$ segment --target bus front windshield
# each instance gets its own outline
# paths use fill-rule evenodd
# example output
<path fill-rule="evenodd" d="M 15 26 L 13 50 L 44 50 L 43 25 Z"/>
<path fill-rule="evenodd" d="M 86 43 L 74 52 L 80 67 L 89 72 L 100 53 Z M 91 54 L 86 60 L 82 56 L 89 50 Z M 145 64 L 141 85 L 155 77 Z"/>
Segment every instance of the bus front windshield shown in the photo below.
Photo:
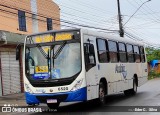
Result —
<path fill-rule="evenodd" d="M 51 80 L 67 78 L 74 76 L 80 72 L 81 70 L 81 62 L 80 47 L 80 43 L 76 42 L 77 43 L 71 43 L 61 44 L 49 46 L 44 46 L 37 45 L 36 47 L 32 47 L 26 46 L 25 64 L 26 74 L 29 79 L 34 80 Z"/>

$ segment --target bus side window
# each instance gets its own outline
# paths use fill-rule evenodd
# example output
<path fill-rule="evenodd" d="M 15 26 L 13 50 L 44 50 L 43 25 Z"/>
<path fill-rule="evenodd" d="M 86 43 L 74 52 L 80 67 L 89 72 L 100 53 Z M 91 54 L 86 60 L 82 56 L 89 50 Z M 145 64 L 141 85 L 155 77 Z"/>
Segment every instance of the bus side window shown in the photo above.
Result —
<path fill-rule="evenodd" d="M 91 44 L 85 43 L 84 46 L 84 51 L 85 59 L 86 71 L 87 71 L 96 65 L 95 57 L 95 53 L 93 44 Z"/>
<path fill-rule="evenodd" d="M 99 38 L 97 40 L 97 48 L 98 52 L 97 50 L 98 54 L 98 58 L 100 63 L 105 63 L 109 62 L 109 60 L 108 56 L 109 58 L 108 53 L 107 41 L 103 39 Z"/>
<path fill-rule="evenodd" d="M 145 60 L 144 47 L 142 46 L 138 47 L 140 48 L 140 50 L 141 62 L 144 63 L 145 61 Z"/>
<path fill-rule="evenodd" d="M 114 63 L 117 62 L 118 62 L 118 56 L 117 43 L 114 41 L 108 41 L 109 50 L 110 62 Z"/>
<path fill-rule="evenodd" d="M 133 50 L 133 46 L 129 44 L 125 45 L 127 46 L 127 50 L 128 62 L 131 62 L 129 63 L 134 62 L 135 62 Z"/>
<path fill-rule="evenodd" d="M 141 61 L 140 58 L 140 54 L 138 46 L 134 46 L 134 52 L 135 58 L 135 62 L 138 63 Z"/>
<path fill-rule="evenodd" d="M 127 57 L 126 48 L 124 43 L 119 42 L 118 44 L 119 48 L 119 54 L 120 62 L 127 62 Z"/>

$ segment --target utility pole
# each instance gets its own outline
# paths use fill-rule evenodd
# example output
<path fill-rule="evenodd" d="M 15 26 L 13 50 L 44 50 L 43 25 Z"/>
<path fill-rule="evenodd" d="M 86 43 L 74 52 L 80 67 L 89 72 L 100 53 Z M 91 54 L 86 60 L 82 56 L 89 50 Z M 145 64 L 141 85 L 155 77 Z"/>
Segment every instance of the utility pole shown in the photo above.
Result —
<path fill-rule="evenodd" d="M 122 22 L 120 8 L 120 4 L 119 0 L 117 0 L 118 9 L 118 13 L 119 23 L 119 31 L 120 37 L 124 37 L 124 32 Z"/>

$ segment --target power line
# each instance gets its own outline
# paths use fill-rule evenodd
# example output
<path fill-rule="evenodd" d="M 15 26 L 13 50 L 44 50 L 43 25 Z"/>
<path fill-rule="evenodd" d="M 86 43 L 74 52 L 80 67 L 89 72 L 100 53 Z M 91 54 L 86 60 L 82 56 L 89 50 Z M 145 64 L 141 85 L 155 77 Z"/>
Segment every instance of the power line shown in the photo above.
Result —
<path fill-rule="evenodd" d="M 123 25 L 124 27 L 130 20 L 137 12 L 144 4 L 152 0 L 148 0 L 144 2 L 143 2 L 137 9 L 131 16 Z"/>
<path fill-rule="evenodd" d="M 103 15 L 107 13 L 109 13 L 111 15 L 113 13 L 109 12 L 105 12 L 104 10 L 106 9 L 99 9 L 94 7 L 96 6 L 92 6 L 91 3 L 87 4 L 86 0 L 85 3 L 83 1 L 79 1 L 79 2 L 76 0 L 77 1 L 73 0 L 68 0 L 71 1 L 73 3 L 74 2 L 76 4 L 80 4 L 80 5 L 91 9 L 97 11 L 97 10 L 100 11 L 101 14 L 103 11 Z"/>
<path fill-rule="evenodd" d="M 160 46 L 160 44 L 151 43 L 151 42 L 143 38 L 147 38 L 150 39 L 150 37 L 147 36 L 144 36 L 145 34 L 144 33 L 141 33 L 142 34 L 142 36 L 136 33 L 140 33 L 140 32 L 134 29 L 134 30 L 130 29 L 132 31 L 132 35 L 134 33 L 137 35 L 141 36 L 140 38 L 142 38 L 143 42 L 149 45 L 153 45 L 153 46 Z M 135 31 L 135 32 L 134 31 Z M 135 36 L 135 35 L 134 35 Z M 142 37 L 143 36 L 143 37 Z"/>
<path fill-rule="evenodd" d="M 48 18 L 45 16 L 41 14 L 38 14 L 38 16 L 42 17 L 43 16 L 43 18 Z M 24 9 L 20 9 L 23 10 L 28 11 L 26 12 L 31 14 L 33 13 L 29 11 Z M 18 10 L 18 8 L 15 8 L 15 10 Z M 58 17 L 56 20 L 59 21 Z M 2 5 L 5 7 L 6 7 L 6 5 Z M 60 21 L 63 22 L 63 19 Z M 55 18 L 52 19 L 55 20 Z M 68 15 L 70 15 L 69 13 Z M 88 18 L 87 20 L 89 20 Z M 96 22 L 95 20 L 94 22 Z M 41 5 L 41 4 L 40 3 L 40 5 Z M 44 9 L 45 9 L 45 8 L 44 7 Z M 66 14 L 66 13 L 65 12 L 65 14 Z M 72 14 L 72 16 L 73 16 L 73 15 Z M 74 14 L 74 16 L 75 16 L 75 15 Z M 76 17 L 77 17 L 77 16 L 76 15 Z M 101 20 L 101 22 L 102 22 L 102 21 Z M 99 23 L 99 22 L 98 21 L 98 23 Z"/>
<path fill-rule="evenodd" d="M 49 6 L 45 4 L 38 4 L 40 7 L 44 9 L 44 12 L 45 10 L 48 12 L 52 14 L 53 12 L 52 11 L 49 11 L 45 9 L 48 8 Z M 70 14 L 65 12 L 61 12 L 68 15 L 73 15 L 73 14 Z M 94 15 L 100 19 L 101 19 L 98 15 Z M 55 12 L 56 15 L 60 15 L 58 13 Z M 21 4 L 24 4 L 23 2 Z M 23 10 L 26 10 L 26 9 L 23 9 Z M 100 20 L 100 22 L 103 22 Z M 106 22 L 106 20 L 103 21 Z M 26 6 L 27 4 L 25 4 Z M 103 19 L 105 18 L 103 17 Z M 93 21 L 95 21 L 94 19 Z M 83 13 L 86 14 L 86 13 Z M 30 7 L 30 6 L 28 5 Z M 20 1 L 21 2 L 21 1 Z M 22 8 L 21 8 L 22 9 Z M 42 14 L 41 14 L 42 15 Z M 91 14 L 92 15 L 92 14 Z M 77 17 L 77 16 L 76 17 Z M 83 17 L 84 18 L 84 17 Z M 87 19 L 88 20 L 88 19 Z"/>
<path fill-rule="evenodd" d="M 149 25 L 149 27 L 153 25 L 157 25 L 157 22 L 153 21 L 149 22 L 147 22 L 140 24 L 132 26 L 128 26 L 124 28 L 127 28 L 140 27 L 144 26 L 142 27 L 148 27 Z"/>
<path fill-rule="evenodd" d="M 139 5 L 135 0 L 134 3 L 138 4 L 136 6 L 133 4 L 133 3 L 128 0 L 127 1 L 127 2 L 137 9 L 137 7 L 135 7 L 138 5 L 139 7 Z M 153 20 L 158 23 L 160 23 L 156 20 L 154 20 L 156 19 L 152 17 L 154 16 L 146 15 L 149 19 Z M 143 14 L 147 14 L 145 13 L 147 11 L 142 7 L 141 9 L 145 11 L 145 12 L 144 12 L 140 10 L 139 12 L 142 12 Z"/>
<path fill-rule="evenodd" d="M 69 24 L 71 24 L 67 22 L 69 21 L 61 19 L 60 22 L 66 23 L 67 25 L 67 23 Z M 45 19 L 46 17 L 47 16 L 44 17 L 44 15 L 38 13 L 37 15 L 39 16 L 43 16 Z M 59 21 L 59 19 L 52 18 L 54 19 L 52 20 L 56 20 Z M 98 23 L 104 23 L 102 21 Z M 80 25 L 79 23 L 78 25 Z M 23 10 L 24 10 L 24 9 L 23 8 Z M 26 11 L 26 10 L 25 9 L 25 11 Z M 29 10 L 29 12 L 30 12 L 30 11 Z M 71 22 L 71 21 L 70 20 L 70 22 Z M 82 25 L 82 27 L 83 27 L 83 26 Z M 85 25 L 85 27 L 86 27 L 86 26 Z M 99 28 L 99 27 L 98 26 L 98 28 Z"/>
<path fill-rule="evenodd" d="M 11 14 L 16 17 L 18 16 L 18 14 L 10 11 L 5 11 L 7 10 L 0 9 L 0 11 L 4 12 L 11 15 Z M 2 15 L 0 15 L 2 17 L 8 18 L 10 19 L 12 18 L 11 17 Z M 46 22 L 46 21 L 39 19 L 35 19 L 42 22 Z M 65 27 L 70 27 L 72 26 L 65 25 L 61 25 Z M 33 17 L 26 16 L 27 18 L 34 19 Z M 32 21 L 31 20 L 27 20 L 28 23 L 29 21 L 31 25 L 32 23 Z M 0 23 L 3 25 L 7 25 L 9 27 L 11 25 Z M 59 24 L 54 23 L 55 25 L 59 25 L 61 24 Z M 11 19 L 15 19 L 17 20 L 17 18 L 13 18 Z M 46 27 L 47 26 L 41 25 L 42 26 Z M 15 26 L 14 27 L 15 29 Z"/>
<path fill-rule="evenodd" d="M 110 30 L 105 28 L 101 28 L 92 26 L 82 24 L 73 22 L 71 21 L 64 20 L 62 19 L 63 20 L 52 19 L 58 21 L 69 24 L 78 26 L 85 27 L 89 28 L 102 30 L 111 31 L 118 31 L 116 30 Z M 1 6 L 3 6 L 11 9 L 18 10 L 20 9 L 9 7 L 10 6 L 0 5 Z M 37 14 L 39 16 L 44 18 L 48 18 L 47 17 Z M 27 11 L 26 13 L 33 14 L 33 13 Z M 39 20 L 39 19 L 38 18 L 38 20 Z"/>

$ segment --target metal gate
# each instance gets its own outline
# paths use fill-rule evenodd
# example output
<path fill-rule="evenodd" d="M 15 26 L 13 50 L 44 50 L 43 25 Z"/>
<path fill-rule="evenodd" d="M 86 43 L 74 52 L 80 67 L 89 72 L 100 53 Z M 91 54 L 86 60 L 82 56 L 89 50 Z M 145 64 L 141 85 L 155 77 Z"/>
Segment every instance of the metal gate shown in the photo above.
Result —
<path fill-rule="evenodd" d="M 11 51 L 9 52 L 0 52 L 1 54 L 1 61 L 2 77 L 2 85 L 3 95 L 18 93 L 22 92 L 21 91 L 20 84 L 20 74 L 19 65 L 19 61 L 16 60 L 16 55 L 15 51 Z"/>

